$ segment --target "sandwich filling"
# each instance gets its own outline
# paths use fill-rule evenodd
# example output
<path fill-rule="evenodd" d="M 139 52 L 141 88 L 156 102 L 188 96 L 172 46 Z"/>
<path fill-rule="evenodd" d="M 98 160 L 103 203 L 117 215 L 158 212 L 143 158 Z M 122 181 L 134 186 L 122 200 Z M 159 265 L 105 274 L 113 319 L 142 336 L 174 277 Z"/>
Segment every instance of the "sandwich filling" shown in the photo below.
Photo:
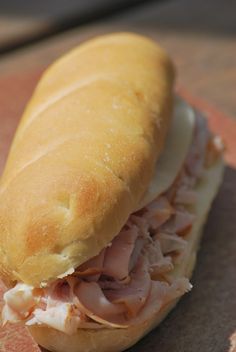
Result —
<path fill-rule="evenodd" d="M 175 300 L 191 289 L 191 284 L 186 277 L 175 277 L 174 272 L 184 259 L 189 256 L 189 237 L 195 219 L 194 208 L 198 196 L 195 190 L 196 186 L 204 176 L 204 171 L 216 161 L 222 152 L 222 144 L 219 138 L 214 136 L 209 132 L 205 119 L 195 112 L 193 134 L 191 143 L 184 161 L 174 181 L 168 189 L 146 205 L 132 214 L 117 236 L 97 256 L 92 258 L 63 277 L 41 288 L 35 288 L 20 282 L 4 294 L 5 303 L 2 314 L 4 322 L 16 322 L 23 321 L 27 326 L 36 324 L 53 328 L 68 334 L 74 334 L 78 329 L 125 328 L 143 321 L 151 314 L 160 312 L 169 303 Z"/>

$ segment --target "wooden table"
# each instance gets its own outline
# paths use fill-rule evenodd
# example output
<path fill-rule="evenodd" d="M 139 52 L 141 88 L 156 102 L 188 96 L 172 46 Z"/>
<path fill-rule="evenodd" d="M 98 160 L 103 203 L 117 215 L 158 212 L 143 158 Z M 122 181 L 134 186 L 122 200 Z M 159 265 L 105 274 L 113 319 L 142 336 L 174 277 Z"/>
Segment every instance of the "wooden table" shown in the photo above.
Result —
<path fill-rule="evenodd" d="M 236 116 L 236 101 L 235 97 L 236 75 L 236 45 L 235 41 L 236 27 L 236 1 L 204 0 L 180 0 L 157 3 L 153 2 L 129 10 L 100 22 L 91 23 L 21 48 L 0 57 L 0 167 L 2 167 L 14 131 L 24 106 L 32 91 L 43 69 L 57 57 L 82 41 L 95 35 L 112 31 L 132 30 L 149 35 L 160 42 L 169 52 L 173 58 L 178 72 L 177 85 L 187 97 L 213 117 L 213 126 L 218 132 L 222 132 L 229 146 L 227 157 L 228 163 L 223 185 L 212 210 L 205 231 L 202 247 L 193 280 L 195 287 L 191 294 L 186 296 L 160 327 L 129 351 L 135 352 L 142 351 L 175 352 L 217 352 L 236 351 L 230 344 L 230 339 L 236 328 L 235 270 L 236 266 L 235 214 L 236 204 L 236 124 L 233 120 Z M 21 352 L 30 352 L 22 346 Z M 6 351 L 13 352 L 14 345 Z M 13 330 L 9 332 L 10 336 L 14 336 Z M 31 350 L 38 351 L 35 345 Z M 1 350 L 1 334 L 0 330 L 0 352 Z M 225 118 L 226 113 L 230 118 Z"/>

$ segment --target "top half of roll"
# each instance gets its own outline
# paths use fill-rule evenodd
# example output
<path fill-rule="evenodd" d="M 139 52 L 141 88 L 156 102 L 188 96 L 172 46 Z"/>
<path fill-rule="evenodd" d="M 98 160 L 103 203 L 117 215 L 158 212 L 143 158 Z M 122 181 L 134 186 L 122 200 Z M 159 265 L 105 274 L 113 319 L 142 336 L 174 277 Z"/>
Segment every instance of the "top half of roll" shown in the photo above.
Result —
<path fill-rule="evenodd" d="M 154 166 L 161 152 L 168 128 L 172 111 L 174 70 L 171 61 L 163 50 L 152 41 L 141 36 L 127 33 L 122 33 L 99 37 L 76 48 L 54 63 L 43 75 L 26 109 L 16 133 L 1 181 L 0 190 L 0 273 L 5 282 L 22 281 L 37 287 L 43 282 L 53 279 L 79 265 L 95 255 L 115 237 L 139 203 L 148 186 L 154 170 Z"/>

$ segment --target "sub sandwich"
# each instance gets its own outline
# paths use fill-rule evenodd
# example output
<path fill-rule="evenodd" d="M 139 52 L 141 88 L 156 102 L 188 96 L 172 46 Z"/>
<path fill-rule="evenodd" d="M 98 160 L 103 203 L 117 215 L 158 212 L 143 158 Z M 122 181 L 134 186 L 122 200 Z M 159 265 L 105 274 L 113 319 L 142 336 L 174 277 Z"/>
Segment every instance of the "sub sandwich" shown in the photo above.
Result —
<path fill-rule="evenodd" d="M 118 33 L 99 37 L 82 44 L 55 62 L 43 75 L 24 113 L 16 133 L 0 183 L 0 276 L 7 286 L 2 313 L 3 324 L 18 322 L 25 324 L 38 343 L 52 352 L 103 352 L 122 351 L 134 344 L 163 320 L 182 295 L 191 290 L 190 277 L 194 267 L 203 225 L 222 178 L 223 164 L 221 139 L 210 132 L 205 118 L 174 93 L 174 70 L 172 62 L 164 50 L 150 39 L 131 33 Z"/>

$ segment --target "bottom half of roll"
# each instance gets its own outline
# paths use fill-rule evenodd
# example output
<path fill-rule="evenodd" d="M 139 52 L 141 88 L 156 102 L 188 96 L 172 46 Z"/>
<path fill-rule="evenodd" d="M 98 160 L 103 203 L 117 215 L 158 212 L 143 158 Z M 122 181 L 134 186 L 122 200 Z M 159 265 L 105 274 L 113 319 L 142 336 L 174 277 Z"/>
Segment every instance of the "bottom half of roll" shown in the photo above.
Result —
<path fill-rule="evenodd" d="M 77 329 L 76 333 L 69 335 L 52 327 L 34 324 L 28 327 L 30 332 L 38 343 L 42 346 L 51 351 L 55 351 L 62 352 L 66 351 L 71 352 L 90 352 L 94 351 L 101 352 L 110 352 L 121 351 L 133 345 L 163 320 L 169 312 L 176 304 L 183 293 L 192 287 L 188 283 L 188 278 L 190 278 L 196 262 L 196 257 L 203 226 L 212 203 L 222 179 L 223 169 L 223 161 L 219 159 L 216 163 L 205 171 L 204 176 L 194 189 L 197 193 L 197 200 L 194 207 L 195 211 L 195 219 L 191 229 L 186 236 L 182 236 L 186 242 L 187 248 L 179 254 L 178 259 L 172 260 L 173 266 L 171 270 L 168 269 L 160 274 L 160 269 L 156 276 L 156 280 L 154 274 L 153 284 L 150 290 L 147 300 L 145 304 L 136 317 L 127 321 L 127 326 L 123 328 L 102 325 L 98 328 L 89 328 Z M 176 290 L 171 294 L 169 298 L 163 301 L 161 297 L 160 287 L 154 283 L 169 282 L 169 286 L 175 285 Z"/>

